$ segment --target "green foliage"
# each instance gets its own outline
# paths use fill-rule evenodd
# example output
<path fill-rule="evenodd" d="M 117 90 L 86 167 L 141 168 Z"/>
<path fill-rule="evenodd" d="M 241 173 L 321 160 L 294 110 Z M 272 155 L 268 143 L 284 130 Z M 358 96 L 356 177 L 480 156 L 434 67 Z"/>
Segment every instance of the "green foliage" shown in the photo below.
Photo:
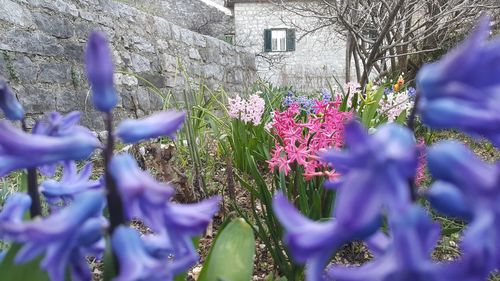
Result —
<path fill-rule="evenodd" d="M 242 219 L 234 219 L 221 230 L 214 241 L 199 277 L 197 281 L 247 281 L 252 279 L 253 265 L 253 261 L 255 253 L 255 241 L 252 228 Z"/>
<path fill-rule="evenodd" d="M 48 281 L 50 280 L 47 274 L 43 271 L 39 269 L 39 264 L 42 258 L 43 257 L 39 257 L 27 263 L 18 265 L 14 263 L 15 256 L 20 250 L 21 246 L 17 244 L 13 244 L 0 265 L 0 271 L 1 273 L 0 280 L 5 281 L 18 281 L 22 280 L 37 281 Z"/>

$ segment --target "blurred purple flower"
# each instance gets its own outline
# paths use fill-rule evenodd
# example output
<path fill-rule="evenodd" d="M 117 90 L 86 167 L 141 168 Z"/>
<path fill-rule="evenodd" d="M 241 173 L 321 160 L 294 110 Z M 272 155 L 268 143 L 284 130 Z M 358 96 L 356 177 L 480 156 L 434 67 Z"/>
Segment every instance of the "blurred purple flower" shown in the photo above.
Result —
<path fill-rule="evenodd" d="M 171 110 L 172 111 L 165 111 L 157 113 L 140 120 L 134 120 L 130 119 L 122 121 L 118 126 L 116 134 L 121 138 L 124 143 L 133 143 L 152 138 L 164 136 L 168 136 L 171 138 L 175 138 L 175 133 L 181 128 L 185 118 L 185 113 Z"/>
<path fill-rule="evenodd" d="M 94 135 L 88 128 L 78 125 L 81 115 L 79 111 L 73 111 L 64 116 L 57 112 L 52 112 L 46 115 L 41 119 L 37 121 L 32 131 L 33 134 L 38 135 L 42 135 L 55 137 L 59 137 L 68 136 L 72 134 L 81 133 L 86 134 L 90 137 L 94 137 Z M 45 176 L 49 177 L 53 177 L 56 171 L 58 163 L 53 164 L 45 165 L 39 167 L 39 171 Z"/>
<path fill-rule="evenodd" d="M 177 233 L 181 233 L 185 235 L 197 235 L 201 233 L 205 230 L 212 218 L 217 212 L 219 207 L 218 206 L 221 199 L 220 197 L 216 196 L 197 203 L 187 204 L 178 204 L 169 202 L 164 209 L 165 223 L 168 227 L 172 227 Z"/>
<path fill-rule="evenodd" d="M 385 245 L 377 249 L 375 253 L 375 259 L 359 267 L 331 266 L 327 271 L 329 276 L 335 280 L 340 281 L 363 281 L 367 280 L 376 281 L 403 281 L 414 280 L 436 281 L 459 280 L 457 279 L 449 279 L 448 272 L 440 265 L 432 261 L 431 254 L 439 238 L 440 233 L 440 229 L 439 225 L 433 222 L 419 206 L 416 205 L 390 218 L 390 226 L 392 235 L 391 239 L 384 241 Z"/>
<path fill-rule="evenodd" d="M 390 209 L 394 209 L 408 205 L 411 201 L 408 184 L 415 175 L 417 164 L 417 147 L 412 133 L 406 128 L 393 123 L 380 126 L 373 135 L 368 135 L 360 123 L 354 121 L 346 124 L 345 139 L 348 150 L 342 151 L 333 149 L 320 155 L 324 161 L 331 164 L 342 174 L 340 190 L 338 192 L 336 202 L 336 217 L 345 220 L 340 223 L 348 225 L 355 221 L 363 220 L 365 216 L 373 218 L 379 214 L 382 203 Z"/>
<path fill-rule="evenodd" d="M 74 197 L 79 194 L 88 190 L 100 188 L 102 185 L 100 181 L 94 180 L 89 180 L 92 172 L 92 163 L 87 163 L 78 173 L 76 163 L 72 161 L 66 161 L 64 164 L 64 168 L 61 179 L 58 181 L 51 179 L 46 180 L 40 185 L 40 190 L 46 199 L 52 209 L 57 209 L 68 204 L 73 201 Z"/>
<path fill-rule="evenodd" d="M 24 117 L 24 109 L 10 89 L 6 82 L 0 80 L 0 107 L 4 113 L 8 120 L 22 120 Z"/>
<path fill-rule="evenodd" d="M 95 149 L 101 146 L 100 142 L 93 136 L 85 134 L 79 133 L 61 137 L 53 137 L 41 135 L 32 135 L 24 132 L 14 127 L 8 121 L 0 121 L 0 176 L 3 176 L 10 172 L 18 169 L 34 167 L 50 164 L 66 160 L 83 160 L 90 156 Z"/>
<path fill-rule="evenodd" d="M 19 224 L 22 224 L 25 213 L 29 210 L 32 201 L 29 195 L 25 193 L 14 193 L 9 196 L 5 202 L 3 207 L 0 213 L 0 239 L 8 239 L 12 235 L 16 233 Z"/>
<path fill-rule="evenodd" d="M 322 89 L 321 92 L 322 100 L 325 101 L 330 101 L 332 99 L 332 95 L 330 91 L 327 89 Z"/>
<path fill-rule="evenodd" d="M 118 99 L 114 86 L 114 69 L 110 50 L 106 39 L 104 35 L 98 32 L 92 32 L 89 36 L 85 57 L 85 61 L 87 76 L 92 89 L 92 96 L 94 105 L 100 112 L 109 112 L 116 106 Z"/>
<path fill-rule="evenodd" d="M 407 91 L 407 95 L 411 98 L 414 98 L 416 94 L 416 89 L 412 87 L 409 87 Z"/>
<path fill-rule="evenodd" d="M 342 244 L 348 241 L 349 230 L 339 228 L 337 223 L 333 220 L 325 222 L 316 222 L 309 219 L 300 213 L 286 198 L 282 193 L 278 193 L 273 200 L 273 210 L 278 219 L 285 229 L 284 242 L 289 248 L 295 263 L 306 264 L 306 280 L 310 281 L 321 280 L 324 269 L 328 263 L 331 256 Z"/>
<path fill-rule="evenodd" d="M 294 102 L 295 104 L 295 101 L 294 97 L 288 96 L 286 96 L 283 101 L 283 105 L 287 107 L 293 104 Z"/>
<path fill-rule="evenodd" d="M 26 263 L 43 254 L 45 255 L 39 266 L 47 272 L 52 281 L 64 281 L 67 267 L 69 266 L 73 280 L 91 280 L 92 276 L 85 257 L 91 254 L 95 255 L 95 245 L 103 242 L 103 230 L 107 225 L 102 216 L 102 211 L 104 204 L 104 194 L 96 191 L 91 191 L 80 195 L 70 206 L 46 218 L 22 223 L 15 223 L 12 230 L 13 234 L 10 238 L 17 243 L 21 243 L 22 247 L 14 259 L 15 263 Z"/>
<path fill-rule="evenodd" d="M 112 281 L 134 281 L 141 280 L 156 281 L 173 280 L 173 274 L 170 269 L 168 257 L 162 258 L 154 255 L 147 246 L 136 231 L 125 226 L 119 226 L 114 232 L 111 239 L 112 246 L 118 259 L 119 265 L 119 273 Z"/>
<path fill-rule="evenodd" d="M 111 174 L 115 180 L 125 209 L 125 215 L 127 219 L 137 218 L 142 220 L 146 225 L 155 231 L 162 231 L 164 227 L 163 213 L 162 212 L 168 202 L 174 194 L 174 189 L 168 185 L 159 183 L 146 172 L 140 169 L 136 162 L 130 154 L 120 154 L 113 157 L 108 167 Z"/>
<path fill-rule="evenodd" d="M 416 157 L 417 153 L 415 142 L 410 131 L 398 125 L 392 124 L 381 126 L 374 135 L 369 136 L 358 122 L 351 122 L 346 127 L 345 138 L 349 149 L 344 152 L 333 150 L 323 153 L 322 158 L 325 162 L 332 163 L 343 176 L 336 198 L 334 210 L 332 216 L 336 219 L 329 222 L 314 222 L 301 215 L 282 195 L 278 195 L 274 201 L 274 211 L 280 222 L 286 230 L 285 237 L 285 242 L 290 248 L 294 260 L 301 263 L 306 263 L 307 275 L 307 280 L 321 280 L 322 273 L 330 258 L 337 248 L 347 241 L 363 239 L 373 234 L 380 225 L 382 208 L 387 207 L 390 212 L 397 212 L 403 207 L 411 203 L 409 188 L 410 179 L 414 176 L 417 165 Z"/>
<path fill-rule="evenodd" d="M 423 66 L 417 76 L 417 85 L 421 93 L 421 101 L 419 105 L 419 109 L 423 122 L 430 127 L 440 129 L 454 128 L 459 129 L 473 136 L 482 135 L 492 141 L 495 146 L 500 147 L 500 112 L 498 108 L 500 104 L 500 79 L 500 43 L 499 39 L 489 42 L 485 42 L 490 33 L 490 21 L 489 17 L 483 17 L 474 31 L 466 41 L 439 61 Z"/>
<path fill-rule="evenodd" d="M 498 206 L 500 199 L 500 163 L 488 164 L 479 159 L 476 155 L 460 143 L 453 141 L 447 141 L 430 147 L 428 154 L 428 169 L 436 181 L 431 187 L 428 193 L 429 200 L 435 209 L 447 215 L 457 216 L 471 221 L 463 236 L 462 245 L 464 256 L 474 256 L 476 260 L 482 257 L 495 263 L 485 270 L 491 270 L 495 267 L 500 269 L 500 210 Z"/>

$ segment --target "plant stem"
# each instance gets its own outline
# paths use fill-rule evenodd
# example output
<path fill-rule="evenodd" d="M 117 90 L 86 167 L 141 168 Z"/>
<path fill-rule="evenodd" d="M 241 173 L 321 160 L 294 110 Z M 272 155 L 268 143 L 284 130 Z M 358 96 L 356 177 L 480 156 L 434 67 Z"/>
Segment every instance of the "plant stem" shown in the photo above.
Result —
<path fill-rule="evenodd" d="M 31 219 L 42 215 L 41 206 L 40 196 L 38 191 L 37 172 L 36 167 L 27 169 L 27 192 L 31 199 L 32 203 L 30 209 L 30 213 Z M 21 122 L 23 131 L 28 133 L 28 129 L 24 118 Z"/>
<path fill-rule="evenodd" d="M 117 227 L 122 224 L 126 221 L 124 216 L 123 205 L 121 198 L 116 186 L 116 183 L 111 174 L 109 170 L 109 164 L 112 158 L 114 149 L 114 141 L 112 119 L 112 115 L 110 111 L 105 114 L 105 124 L 108 135 L 106 147 L 103 151 L 103 155 L 105 167 L 105 178 L 107 193 L 107 201 L 110 218 L 110 234 L 112 234 Z"/>

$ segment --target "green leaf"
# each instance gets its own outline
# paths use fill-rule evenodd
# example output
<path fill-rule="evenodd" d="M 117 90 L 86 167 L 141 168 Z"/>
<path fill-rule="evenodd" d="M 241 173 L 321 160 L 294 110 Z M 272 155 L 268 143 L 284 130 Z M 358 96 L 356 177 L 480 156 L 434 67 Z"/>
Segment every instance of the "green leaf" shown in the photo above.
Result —
<path fill-rule="evenodd" d="M 217 281 L 221 280 L 242 281 L 248 281 L 252 279 L 253 266 L 253 262 L 255 251 L 255 243 L 254 234 L 251 226 L 246 223 L 244 219 L 239 218 L 233 220 L 224 228 L 220 231 L 216 238 L 199 276 L 198 281 Z"/>
<path fill-rule="evenodd" d="M 377 91 L 375 93 L 373 99 L 369 105 L 367 105 L 362 114 L 362 123 L 366 126 L 364 127 L 370 128 L 372 119 L 374 118 L 378 107 L 383 96 L 383 92 L 384 88 L 383 87 L 379 87 Z"/>
<path fill-rule="evenodd" d="M 0 279 L 3 281 L 19 281 L 23 280 L 30 281 L 48 281 L 50 280 L 46 272 L 42 271 L 39 267 L 39 264 L 42 257 L 37 258 L 27 263 L 18 265 L 14 264 L 14 258 L 22 246 L 18 244 L 13 244 L 7 253 L 4 259 L 0 265 L 0 269 L 1 275 Z"/>

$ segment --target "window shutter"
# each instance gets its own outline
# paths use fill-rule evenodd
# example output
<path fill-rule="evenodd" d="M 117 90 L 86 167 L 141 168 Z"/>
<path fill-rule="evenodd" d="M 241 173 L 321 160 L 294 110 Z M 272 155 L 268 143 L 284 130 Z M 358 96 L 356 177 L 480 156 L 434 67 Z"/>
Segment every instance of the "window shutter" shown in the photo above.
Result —
<path fill-rule="evenodd" d="M 265 29 L 264 32 L 264 51 L 267 52 L 271 52 L 272 50 L 272 34 L 270 29 Z"/>
<path fill-rule="evenodd" d="M 294 51 L 295 49 L 296 38 L 295 34 L 295 30 L 293 29 L 287 29 L 286 32 L 286 43 L 287 51 Z"/>

